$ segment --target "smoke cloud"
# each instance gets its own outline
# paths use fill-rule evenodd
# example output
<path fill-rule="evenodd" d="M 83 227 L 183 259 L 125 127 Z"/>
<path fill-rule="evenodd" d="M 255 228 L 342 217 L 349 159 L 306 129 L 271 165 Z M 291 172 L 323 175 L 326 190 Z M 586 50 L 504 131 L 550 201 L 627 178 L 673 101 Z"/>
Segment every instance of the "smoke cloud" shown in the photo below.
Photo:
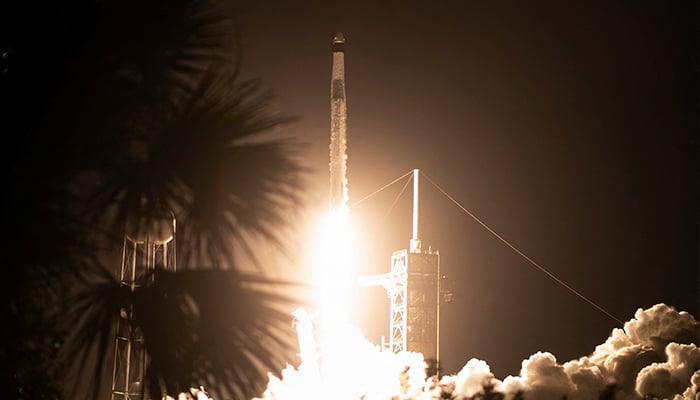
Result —
<path fill-rule="evenodd" d="M 455 375 L 425 378 L 422 355 L 414 353 L 393 354 L 367 342 L 358 331 L 353 331 L 354 340 L 337 343 L 341 349 L 324 348 L 322 357 L 327 357 L 331 369 L 323 370 L 323 362 L 320 375 L 312 382 L 305 377 L 302 366 L 298 369 L 289 366 L 282 374 L 282 380 L 273 376 L 263 399 L 296 400 L 320 398 L 380 400 L 432 400 L 443 399 L 466 400 L 472 399 L 493 400 L 595 400 L 599 399 L 632 400 L 662 399 L 677 400 L 700 400 L 700 350 L 697 346 L 700 338 L 700 325 L 694 317 L 664 304 L 658 304 L 650 308 L 637 310 L 634 317 L 621 328 L 615 328 L 605 342 L 597 346 L 592 353 L 579 359 L 560 363 L 552 353 L 538 352 L 523 361 L 519 375 L 498 379 L 491 373 L 489 365 L 484 360 L 472 359 Z"/>

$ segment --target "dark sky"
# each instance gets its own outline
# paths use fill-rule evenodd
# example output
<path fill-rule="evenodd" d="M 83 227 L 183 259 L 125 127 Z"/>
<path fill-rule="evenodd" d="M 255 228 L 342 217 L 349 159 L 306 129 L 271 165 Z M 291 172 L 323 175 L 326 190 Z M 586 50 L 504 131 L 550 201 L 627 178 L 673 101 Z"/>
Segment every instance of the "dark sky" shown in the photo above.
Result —
<path fill-rule="evenodd" d="M 260 78 L 276 96 L 277 106 L 301 118 L 287 130 L 309 144 L 308 164 L 316 170 L 313 187 L 321 205 L 326 205 L 331 37 L 340 29 L 347 37 L 346 58 L 350 199 L 356 201 L 413 168 L 419 168 L 490 226 L 554 274 L 624 321 L 630 319 L 637 308 L 664 302 L 698 316 L 698 283 L 697 111 L 698 107 L 697 8 L 690 2 L 623 1 L 619 2 L 462 2 L 307 1 L 303 2 L 253 1 L 241 19 L 245 71 Z M 441 346 L 444 372 L 457 372 L 471 356 L 486 360 L 498 378 L 518 372 L 521 360 L 540 349 L 553 352 L 561 362 L 590 353 L 619 324 L 576 297 L 517 256 L 425 182 L 423 191 L 421 240 L 441 252 L 441 268 L 454 286 L 455 301 L 443 307 Z M 351 210 L 363 234 L 361 274 L 387 273 L 392 251 L 407 247 L 410 236 L 410 197 L 408 193 L 389 211 L 402 186 L 398 184 Z M 388 302 L 382 288 L 365 289 L 356 322 L 375 344 L 388 330 Z"/>

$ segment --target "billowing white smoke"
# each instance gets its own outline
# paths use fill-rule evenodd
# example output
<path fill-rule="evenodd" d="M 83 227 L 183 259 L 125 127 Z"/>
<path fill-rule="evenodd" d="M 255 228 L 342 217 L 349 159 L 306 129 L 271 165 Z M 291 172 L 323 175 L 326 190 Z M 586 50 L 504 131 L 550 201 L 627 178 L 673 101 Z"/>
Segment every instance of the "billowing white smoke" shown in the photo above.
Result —
<path fill-rule="evenodd" d="M 592 354 L 561 364 L 551 353 L 539 352 L 524 360 L 519 376 L 509 376 L 501 381 L 492 374 L 487 363 L 476 359 L 469 360 L 458 374 L 445 376 L 438 381 L 433 377 L 423 383 L 422 357 L 418 354 L 392 354 L 364 341 L 360 333 L 356 331 L 354 341 L 339 343 L 341 350 L 324 349 L 324 357 L 328 357 L 329 365 L 341 365 L 356 366 L 334 377 L 341 369 L 324 371 L 314 389 L 299 370 L 289 367 L 282 373 L 283 381 L 272 377 L 265 399 L 300 400 L 320 397 L 339 399 L 427 399 L 560 400 L 590 400 L 605 399 L 628 400 L 655 399 L 684 400 L 700 400 L 700 350 L 697 346 L 700 338 L 700 324 L 687 312 L 679 312 L 663 303 L 645 310 L 639 309 L 632 320 L 628 321 L 622 329 L 616 328 L 604 343 L 596 347 Z M 326 393 L 313 392 L 319 388 Z M 407 366 L 407 374 L 401 374 Z"/>
<path fill-rule="evenodd" d="M 700 350 L 693 344 L 685 345 L 671 342 L 667 345 L 666 350 L 667 361 L 662 363 L 654 363 L 642 369 L 638 375 L 636 383 L 636 391 L 643 394 L 650 393 L 662 398 L 670 398 L 677 394 L 681 393 L 691 385 L 691 376 L 696 375 L 700 366 Z M 695 380 L 697 384 L 697 375 Z"/>
<path fill-rule="evenodd" d="M 525 398 L 530 398 L 542 400 L 558 400 L 564 397 L 569 398 L 577 388 L 572 379 L 563 366 L 558 363 L 554 355 L 547 353 L 539 352 L 522 362 L 522 366 L 520 376 L 515 377 L 511 376 L 507 377 L 500 385 L 497 385 L 498 390 L 508 395 L 508 398 L 513 398 L 521 392 L 527 394 Z"/>
<path fill-rule="evenodd" d="M 561 364 L 550 353 L 537 353 L 524 362 L 519 376 L 506 378 L 496 389 L 513 399 L 520 390 L 524 398 L 547 399 L 560 399 L 565 397 L 572 400 L 597 399 L 603 394 L 618 400 L 649 398 L 673 399 L 676 394 L 680 400 L 686 388 L 692 387 L 691 377 L 700 367 L 700 353 L 696 346 L 700 334 L 698 322 L 687 312 L 679 312 L 663 303 L 646 310 L 638 309 L 634 318 L 626 323 L 623 329 L 615 328 L 606 342 L 596 347 L 591 355 Z M 689 397 L 698 391 L 695 383 L 696 390 L 687 392 Z"/>

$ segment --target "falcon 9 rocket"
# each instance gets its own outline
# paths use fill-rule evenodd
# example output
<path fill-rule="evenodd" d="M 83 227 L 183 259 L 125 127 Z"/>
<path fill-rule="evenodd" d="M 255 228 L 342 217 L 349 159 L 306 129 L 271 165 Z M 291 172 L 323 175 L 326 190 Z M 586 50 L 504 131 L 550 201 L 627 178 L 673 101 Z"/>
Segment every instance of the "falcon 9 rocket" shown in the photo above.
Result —
<path fill-rule="evenodd" d="M 345 86 L 345 72 L 344 63 L 345 39 L 341 32 L 333 37 L 333 60 L 330 97 L 331 117 L 330 161 L 329 165 L 330 173 L 330 200 L 329 205 L 331 210 L 336 210 L 347 206 L 348 196 L 346 170 L 347 172 L 347 140 L 346 136 L 347 122 L 347 112 Z"/>

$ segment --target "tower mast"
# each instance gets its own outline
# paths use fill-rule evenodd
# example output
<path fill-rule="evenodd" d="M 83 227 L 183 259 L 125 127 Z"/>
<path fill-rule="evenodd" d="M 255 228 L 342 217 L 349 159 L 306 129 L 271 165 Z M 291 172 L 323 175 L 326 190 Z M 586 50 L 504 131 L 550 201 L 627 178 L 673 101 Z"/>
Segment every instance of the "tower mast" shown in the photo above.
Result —
<path fill-rule="evenodd" d="M 420 240 L 418 236 L 419 228 L 419 169 L 413 169 L 413 204 L 412 237 L 410 241 L 410 251 L 413 253 L 421 253 L 421 244 Z"/>
<path fill-rule="evenodd" d="M 333 59 L 330 100 L 331 112 L 331 126 L 330 159 L 329 167 L 330 171 L 330 199 L 329 204 L 331 211 L 347 206 L 348 195 L 346 170 L 347 172 L 347 141 L 346 137 L 347 121 L 347 112 L 345 86 L 345 72 L 344 63 L 345 39 L 342 33 L 337 33 L 333 39 Z"/>

